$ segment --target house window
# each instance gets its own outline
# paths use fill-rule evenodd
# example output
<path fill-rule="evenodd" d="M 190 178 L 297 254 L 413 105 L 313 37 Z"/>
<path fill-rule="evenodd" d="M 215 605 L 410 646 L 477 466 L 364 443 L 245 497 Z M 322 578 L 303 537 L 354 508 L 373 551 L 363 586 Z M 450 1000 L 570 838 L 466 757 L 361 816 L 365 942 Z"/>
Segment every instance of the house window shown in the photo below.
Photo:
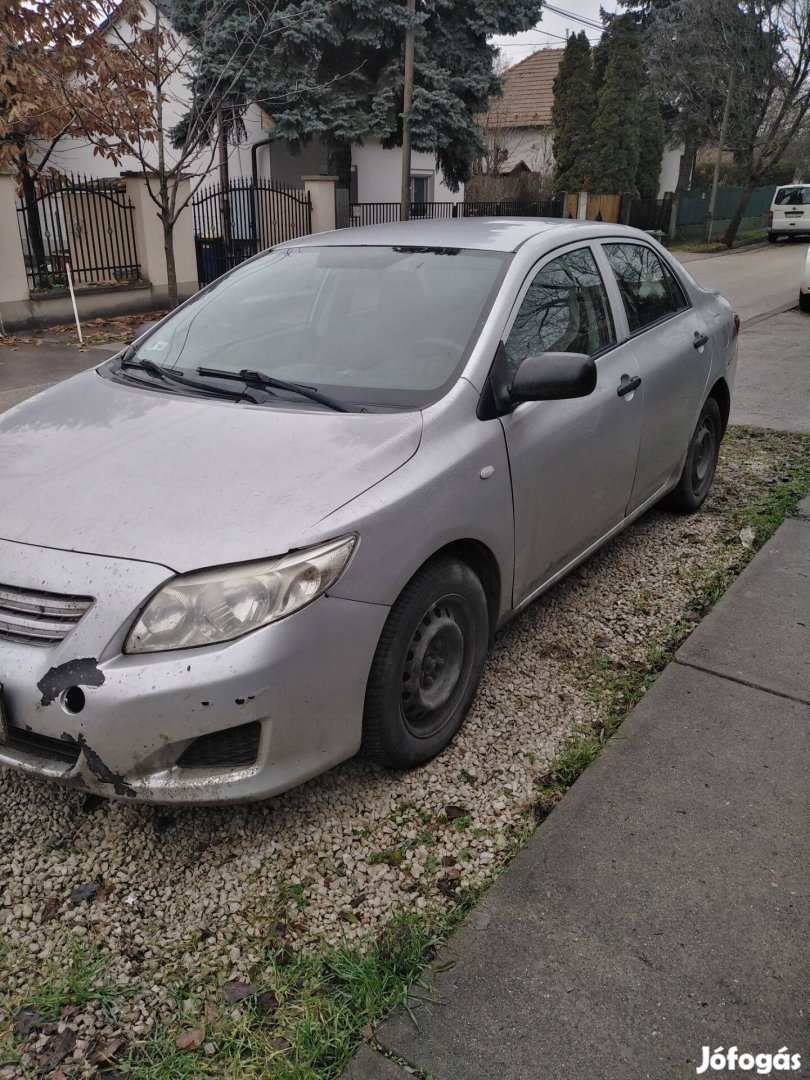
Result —
<path fill-rule="evenodd" d="M 412 173 L 410 183 L 410 196 L 412 204 L 428 203 L 431 200 L 430 189 L 432 185 L 432 174 L 414 175 Z"/>

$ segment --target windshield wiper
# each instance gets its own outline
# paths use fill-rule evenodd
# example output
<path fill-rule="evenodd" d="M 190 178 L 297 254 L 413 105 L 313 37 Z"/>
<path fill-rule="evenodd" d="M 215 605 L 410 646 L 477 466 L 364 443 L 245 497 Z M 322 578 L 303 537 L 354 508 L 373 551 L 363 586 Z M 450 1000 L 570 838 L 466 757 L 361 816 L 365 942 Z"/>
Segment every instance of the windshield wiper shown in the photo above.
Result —
<path fill-rule="evenodd" d="M 203 367 L 197 367 L 197 374 L 206 378 L 217 378 L 240 381 L 265 389 L 287 391 L 309 399 L 335 411 L 344 412 L 358 411 L 350 406 L 309 386 L 276 378 L 255 370 L 243 369 L 237 372 L 228 370 Z"/>
<path fill-rule="evenodd" d="M 254 404 L 260 404 L 258 400 L 245 392 L 234 392 L 213 388 L 209 385 L 203 384 L 180 373 L 162 367 L 154 362 L 147 359 L 134 359 L 125 355 L 119 361 L 119 368 L 140 370 L 159 380 L 196 389 L 206 396 L 211 397 L 223 397 L 235 401 L 246 400 Z"/>

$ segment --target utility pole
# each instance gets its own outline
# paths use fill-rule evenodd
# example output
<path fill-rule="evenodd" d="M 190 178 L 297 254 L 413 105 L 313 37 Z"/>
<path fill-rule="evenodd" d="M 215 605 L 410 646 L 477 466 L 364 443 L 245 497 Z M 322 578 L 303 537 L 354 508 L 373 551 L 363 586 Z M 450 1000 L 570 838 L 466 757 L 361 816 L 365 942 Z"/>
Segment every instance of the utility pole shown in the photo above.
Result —
<path fill-rule="evenodd" d="M 724 150 L 732 100 L 735 76 L 735 70 L 733 66 L 730 72 L 727 93 L 721 126 L 708 208 L 706 219 L 706 242 L 710 244 L 712 234 L 716 199 L 722 156 Z"/>
<path fill-rule="evenodd" d="M 411 187 L 411 113 L 413 95 L 414 69 L 414 29 L 413 24 L 416 8 L 416 0 L 407 0 L 407 9 L 409 17 L 409 25 L 406 30 L 405 45 L 403 110 L 402 145 L 401 220 L 409 220 L 411 209 L 410 187 Z"/>

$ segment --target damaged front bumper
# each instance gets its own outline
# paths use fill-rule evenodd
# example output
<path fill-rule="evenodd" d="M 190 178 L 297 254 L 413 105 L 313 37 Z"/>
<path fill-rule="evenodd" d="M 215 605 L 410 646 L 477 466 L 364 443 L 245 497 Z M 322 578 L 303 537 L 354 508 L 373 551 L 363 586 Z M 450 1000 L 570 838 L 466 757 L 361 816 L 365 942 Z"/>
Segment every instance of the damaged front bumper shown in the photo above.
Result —
<path fill-rule="evenodd" d="M 353 755 L 359 749 L 366 679 L 388 608 L 325 596 L 291 616 L 226 645 L 139 655 L 123 655 L 123 642 L 135 616 L 149 596 L 174 573 L 168 568 L 154 564 L 35 547 L 0 540 L 0 582 L 20 589 L 93 598 L 92 604 L 61 642 L 47 646 L 0 638 L 0 681 L 3 685 L 6 731 L 0 733 L 0 763 L 104 795 L 160 803 L 220 803 L 267 797 L 287 790 Z"/>

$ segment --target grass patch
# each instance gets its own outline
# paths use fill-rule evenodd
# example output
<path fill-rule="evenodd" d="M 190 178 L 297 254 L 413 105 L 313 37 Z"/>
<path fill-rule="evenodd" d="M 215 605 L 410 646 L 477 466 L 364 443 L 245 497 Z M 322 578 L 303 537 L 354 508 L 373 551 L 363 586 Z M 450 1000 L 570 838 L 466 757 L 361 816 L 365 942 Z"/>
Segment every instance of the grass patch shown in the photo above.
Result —
<path fill-rule="evenodd" d="M 257 982 L 262 992 L 232 1008 L 223 1005 L 215 1017 L 209 1012 L 203 1045 L 191 1051 L 179 1051 L 174 1043 L 179 1030 L 163 1030 L 133 1049 L 126 1063 L 126 1075 L 134 1080 L 181 1080 L 201 1076 L 236 1078 L 271 1077 L 275 1080 L 308 1080 L 339 1075 L 354 1049 L 393 1008 L 405 1001 L 419 975 L 469 904 L 447 915 L 434 912 L 426 916 L 404 915 L 394 919 L 375 939 L 364 946 L 327 947 L 316 955 L 271 953 Z"/>
<path fill-rule="evenodd" d="M 669 248 L 672 252 L 717 253 L 721 253 L 729 250 L 724 243 L 714 240 L 710 243 L 695 240 L 677 243 Z M 733 249 L 763 243 L 767 240 L 767 230 L 760 230 L 744 231 L 738 233 L 732 246 Z"/>
<path fill-rule="evenodd" d="M 80 1007 L 88 1003 L 96 1004 L 108 1015 L 112 1014 L 114 1007 L 126 992 L 124 988 L 105 981 L 105 974 L 111 963 L 110 955 L 96 948 L 84 949 L 79 945 L 72 945 L 67 962 L 51 963 L 48 967 L 44 980 L 28 997 L 26 1005 L 36 1010 L 49 1020 L 58 1020 L 67 1007 Z"/>

